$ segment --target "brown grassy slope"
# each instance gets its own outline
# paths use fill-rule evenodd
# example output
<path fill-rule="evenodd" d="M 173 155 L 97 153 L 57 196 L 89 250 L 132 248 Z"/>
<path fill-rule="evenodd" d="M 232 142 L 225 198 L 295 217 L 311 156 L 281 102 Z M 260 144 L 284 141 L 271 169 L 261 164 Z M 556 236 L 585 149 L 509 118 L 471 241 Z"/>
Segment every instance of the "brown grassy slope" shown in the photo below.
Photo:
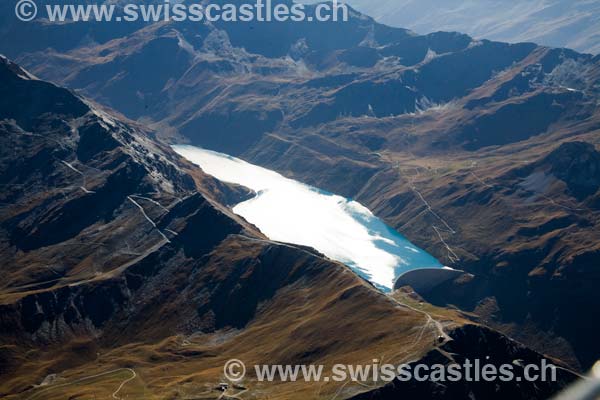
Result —
<path fill-rule="evenodd" d="M 376 358 L 395 363 L 418 359 L 434 346 L 437 330 L 424 315 L 405 307 L 377 291 L 346 268 L 303 250 L 232 236 L 214 250 L 204 262 L 180 259 L 175 269 L 195 270 L 185 278 L 179 278 L 171 271 L 169 278 L 149 294 L 142 288 L 132 301 L 133 310 L 103 327 L 101 336 L 94 340 L 88 337 L 80 347 L 91 350 L 81 351 L 69 347 L 57 349 L 58 357 L 51 351 L 44 355 L 37 349 L 23 356 L 24 362 L 3 385 L 3 392 L 9 393 L 42 380 L 48 374 L 59 373 L 58 385 L 119 368 L 132 368 L 138 375 L 138 384 L 129 385 L 121 395 L 141 396 L 139 390 L 157 398 L 169 398 L 209 391 L 222 381 L 222 367 L 229 358 L 241 359 L 247 364 L 299 364 L 370 363 Z M 242 384 L 251 390 L 244 398 L 263 398 L 267 395 L 277 398 L 329 398 L 342 385 L 334 383 L 322 386 L 307 383 L 262 385 L 254 381 L 251 374 Z M 128 378 L 123 370 L 99 380 L 86 380 L 70 385 L 29 390 L 17 398 L 50 398 L 87 393 L 100 395 L 116 388 L 120 379 Z M 345 385 L 344 396 L 364 390 L 360 385 Z M 240 324 L 247 315 L 243 312 L 247 304 L 255 304 L 247 325 Z M 203 326 L 205 333 L 189 328 L 190 325 Z M 143 312 L 150 304 L 154 314 Z M 201 293 L 212 292 L 205 299 Z"/>
<path fill-rule="evenodd" d="M 266 134 L 244 157 L 311 184 L 356 198 L 397 229 L 448 265 L 467 270 L 481 277 L 477 284 L 459 287 L 451 293 L 444 291 L 429 299 L 437 304 L 454 304 L 479 313 L 482 319 L 541 351 L 550 352 L 576 366 L 589 367 L 600 355 L 600 349 L 589 326 L 589 316 L 597 320 L 597 299 L 599 237 L 597 168 L 593 147 L 572 151 L 561 145 L 571 142 L 584 142 L 598 147 L 600 140 L 596 89 L 599 76 L 597 62 L 582 69 L 575 63 L 548 67 L 561 52 L 538 48 L 528 56 L 461 98 L 413 114 L 382 118 L 346 118 L 309 128 Z M 587 189 L 577 189 L 578 176 L 587 181 Z M 570 67 L 571 77 L 566 79 L 564 72 L 566 65 Z"/>
<path fill-rule="evenodd" d="M 3 282 L 0 291 L 0 392 L 3 398 L 92 398 L 115 394 L 120 385 L 129 398 L 171 398 L 177 394 L 200 393 L 208 389 L 214 399 L 222 394 L 211 390 L 222 380 L 221 365 L 234 356 L 250 363 L 364 363 L 380 356 L 395 362 L 419 357 L 433 347 L 438 331 L 423 313 L 401 305 L 378 291 L 346 268 L 308 249 L 270 242 L 246 222 L 235 216 L 218 201 L 240 194 L 240 190 L 215 182 L 124 121 L 92 109 L 71 93 L 47 83 L 16 75 L 1 64 L 3 98 L 22 96 L 25 105 L 40 105 L 39 115 L 14 104 L 1 109 L 7 117 L 2 122 L 3 203 L 1 225 Z M 260 398 L 267 392 L 278 398 L 305 398 L 318 389 L 315 385 L 256 385 L 249 376 L 250 395 Z M 365 388 L 347 384 L 345 394 L 353 394 Z M 322 388 L 323 396 L 333 394 L 341 385 Z M 31 101 L 35 94 L 49 103 Z M 61 102 L 50 101 L 60 94 Z"/>

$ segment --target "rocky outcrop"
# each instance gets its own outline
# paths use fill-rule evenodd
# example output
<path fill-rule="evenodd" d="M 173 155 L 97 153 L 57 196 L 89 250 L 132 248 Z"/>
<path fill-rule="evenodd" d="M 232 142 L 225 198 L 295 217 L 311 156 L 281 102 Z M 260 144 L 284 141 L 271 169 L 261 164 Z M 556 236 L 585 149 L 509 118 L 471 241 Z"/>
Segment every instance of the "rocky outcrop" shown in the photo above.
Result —
<path fill-rule="evenodd" d="M 548 155 L 542 163 L 548 163 L 551 167 L 550 171 L 553 175 L 565 182 L 572 195 L 578 199 L 582 200 L 596 193 L 600 188 L 600 153 L 593 144 L 582 142 L 566 142 L 558 147 L 555 151 Z"/>
<path fill-rule="evenodd" d="M 551 380 L 552 374 L 551 369 L 546 369 L 547 381 L 528 382 L 525 378 L 524 369 L 527 365 L 536 365 L 542 369 L 544 357 L 507 338 L 496 332 L 479 326 L 468 325 L 449 332 L 452 340 L 438 349 L 434 350 L 421 359 L 410 364 L 412 369 L 421 364 L 432 370 L 437 366 L 459 365 L 463 374 L 466 374 L 465 363 L 467 359 L 474 365 L 469 373 L 472 383 L 467 383 L 463 380 L 455 381 L 448 379 L 442 382 L 420 381 L 414 378 L 408 382 L 396 380 L 382 388 L 361 394 L 352 398 L 356 400 L 375 400 L 396 399 L 401 396 L 408 396 L 412 398 L 451 399 L 476 399 L 546 399 L 552 396 L 558 388 L 564 388 L 577 379 L 576 375 L 561 368 L 556 369 L 556 381 Z M 497 379 L 492 385 L 481 378 L 481 371 L 474 371 L 485 364 L 492 365 L 500 372 L 503 365 L 509 366 L 514 379 Z M 546 360 L 548 365 L 552 364 L 552 360 Z M 480 362 L 479 367 L 475 366 L 475 362 Z"/>
<path fill-rule="evenodd" d="M 8 188 L 2 195 L 14 202 L 2 208 L 0 226 L 3 281 L 0 287 L 0 391 L 5 398 L 35 395 L 37 382 L 51 383 L 40 390 L 56 390 L 59 397 L 70 396 L 71 385 L 52 385 L 48 376 L 88 376 L 95 367 L 107 371 L 133 371 L 148 379 L 143 391 L 160 397 L 184 395 L 188 383 L 211 388 L 221 381 L 222 366 L 228 358 L 243 357 L 248 363 L 317 363 L 349 356 L 355 361 L 369 359 L 376 350 L 402 348 L 408 345 L 419 355 L 434 349 L 437 328 L 423 324 L 423 315 L 381 293 L 342 265 L 331 261 L 311 249 L 268 241 L 254 228 L 217 201 L 227 191 L 239 194 L 239 188 L 224 188 L 191 167 L 146 132 L 128 122 L 89 107 L 83 115 L 69 118 L 67 114 L 42 113 L 31 133 L 13 119 L 2 120 L 2 164 L 21 163 L 19 168 L 4 174 L 2 183 Z M 438 351 L 454 351 L 457 357 L 470 355 L 467 343 L 481 340 L 468 332 L 463 337 L 456 333 L 454 347 Z M 165 368 L 193 368 L 194 372 L 183 383 L 176 377 L 165 389 Z M 507 354 L 521 354 L 504 337 L 494 337 L 493 348 L 505 346 Z M 287 398 L 306 398 L 305 387 Z M 364 391 L 363 386 L 348 387 L 348 395 Z M 279 398 L 281 387 L 275 386 L 265 389 Z M 249 381 L 250 391 L 266 393 Z M 539 390 L 557 391 L 559 385 Z M 21 88 L 25 94 L 30 86 L 25 82 Z M 76 388 L 87 387 L 85 378 Z"/>

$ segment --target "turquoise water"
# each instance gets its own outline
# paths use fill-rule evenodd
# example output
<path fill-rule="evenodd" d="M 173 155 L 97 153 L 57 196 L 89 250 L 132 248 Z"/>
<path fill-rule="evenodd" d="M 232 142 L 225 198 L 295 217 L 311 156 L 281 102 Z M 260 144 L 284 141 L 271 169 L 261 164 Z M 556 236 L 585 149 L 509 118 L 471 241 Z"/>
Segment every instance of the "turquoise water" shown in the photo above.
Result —
<path fill-rule="evenodd" d="M 186 145 L 172 146 L 176 152 L 202 168 L 207 173 L 222 181 L 241 185 L 251 189 L 257 193 L 256 197 L 234 206 L 233 211 L 255 225 L 271 240 L 308 246 L 316 249 L 330 258 L 343 263 L 384 291 L 390 291 L 396 278 L 407 271 L 423 268 L 442 268 L 441 264 L 431 255 L 415 246 L 403 236 L 377 218 L 365 207 L 357 202 L 321 190 L 284 177 L 276 172 L 254 165 L 228 155 Z"/>

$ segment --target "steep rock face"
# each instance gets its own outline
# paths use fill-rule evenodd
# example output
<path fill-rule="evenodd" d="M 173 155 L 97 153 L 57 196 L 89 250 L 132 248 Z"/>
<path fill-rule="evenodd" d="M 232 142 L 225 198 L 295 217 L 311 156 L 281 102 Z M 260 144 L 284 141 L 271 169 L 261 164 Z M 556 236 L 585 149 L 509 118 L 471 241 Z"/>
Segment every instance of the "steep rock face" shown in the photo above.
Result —
<path fill-rule="evenodd" d="M 520 86 L 522 91 L 530 91 L 535 87 L 550 91 L 566 86 L 565 73 L 552 73 L 562 65 L 571 61 L 584 71 L 594 67 L 592 57 L 566 52 L 542 59 L 543 71 L 538 71 L 534 54 L 545 51 L 532 44 L 508 44 L 473 40 L 465 35 L 440 32 L 424 36 L 415 35 L 407 31 L 378 24 L 371 19 L 352 11 L 350 21 L 343 23 L 220 23 L 215 25 L 184 22 L 152 25 L 138 30 L 125 38 L 115 32 L 114 39 L 91 47 L 71 46 L 66 50 L 49 54 L 26 44 L 19 50 L 9 52 L 41 76 L 84 91 L 88 95 L 134 118 L 143 118 L 174 128 L 194 143 L 236 155 L 242 154 L 250 149 L 260 149 L 260 141 L 267 134 L 282 131 L 294 136 L 289 128 L 308 129 L 343 118 L 384 117 L 407 115 L 463 98 L 490 80 L 497 82 L 525 67 L 530 75 Z M 535 134 L 544 132 L 569 110 L 564 103 L 585 101 L 573 93 L 541 93 L 528 101 L 511 99 L 516 96 L 511 92 L 509 104 L 481 116 L 481 120 L 458 134 L 458 142 L 479 140 L 486 146 L 505 143 L 500 122 L 508 118 L 507 130 L 521 129 L 511 141 L 522 141 Z M 473 138 L 479 130 L 487 130 L 490 126 L 499 131 L 490 138 Z M 145 68 L 146 62 L 157 60 L 161 63 L 150 69 Z M 518 126 L 512 123 L 515 113 L 525 123 Z M 587 82 L 575 89 L 596 90 Z M 478 149 L 482 144 L 466 143 L 467 148 Z M 72 63 L 63 65 L 66 53 Z M 552 81 L 546 76 L 561 76 Z"/>
<path fill-rule="evenodd" d="M 178 158 L 169 148 L 152 140 L 143 129 L 91 107 L 84 99 L 23 74 L 19 86 L 23 94 L 42 85 L 50 97 L 61 92 L 73 104 L 86 106 L 84 114 L 67 109 L 56 115 L 56 103 L 34 120 L 2 119 L 2 162 L 8 166 L 25 159 L 17 170 L 3 174 L 4 196 L 11 199 L 2 206 L 2 270 L 5 277 L 0 292 L 0 390 L 4 398 L 16 398 L 44 393 L 47 398 L 61 398 L 91 393 L 114 394 L 111 374 L 131 371 L 149 384 L 133 384 L 125 390 L 134 397 L 179 397 L 217 386 L 225 360 L 236 357 L 258 364 L 359 362 L 384 349 L 392 362 L 400 362 L 410 347 L 410 357 L 420 357 L 430 351 L 439 332 L 436 324 L 424 323 L 425 315 L 381 293 L 346 268 L 309 249 L 269 241 L 216 201 L 224 191 L 239 192 L 238 188 L 226 189 Z M 269 393 L 278 398 L 303 399 L 315 391 L 311 385 L 288 386 L 284 383 L 267 387 L 249 378 L 245 383 L 251 393 Z M 365 391 L 363 385 L 321 387 L 323 399 L 343 391 L 346 398 Z M 461 326 L 462 319 L 445 317 L 445 325 Z M 53 378 L 78 384 L 53 384 Z M 187 378 L 169 377 L 171 369 Z M 100 379 L 87 382 L 90 374 Z"/>
<path fill-rule="evenodd" d="M 361 201 L 387 222 L 447 264 L 482 277 L 485 289 L 474 291 L 467 304 L 504 332 L 517 333 L 522 325 L 520 340 L 543 352 L 554 352 L 578 366 L 588 367 L 599 345 L 588 338 L 585 315 L 597 297 L 588 287 L 598 282 L 593 267 L 597 264 L 599 196 L 591 178 L 579 183 L 569 171 L 583 168 L 583 176 L 592 176 L 594 161 L 582 166 L 569 155 L 552 170 L 537 165 L 564 142 L 581 141 L 598 146 L 600 58 L 564 49 L 549 49 L 529 43 L 510 44 L 471 39 L 463 35 L 444 32 L 421 36 L 375 23 L 372 19 L 353 12 L 351 21 L 343 24 L 218 24 L 164 23 L 147 26 L 126 36 L 107 25 L 92 35 L 97 43 L 84 46 L 71 40 L 57 40 L 56 51 L 41 51 L 39 46 L 26 41 L 19 49 L 3 45 L 38 75 L 83 91 L 97 100 L 161 128 L 160 135 L 176 142 L 185 141 L 236 155 L 305 182 Z M 161 48 L 165 55 L 157 71 L 144 71 L 144 66 Z M 63 27 L 35 25 L 53 38 Z M 127 104 L 122 103 L 119 86 L 128 87 Z M 553 298 L 565 299 L 564 304 L 553 300 L 545 312 L 540 304 Z M 75 24 L 68 29 L 90 29 L 84 24 Z M 497 308 L 487 300 L 499 297 Z M 520 175 L 524 168 L 531 168 L 531 174 Z"/>
<path fill-rule="evenodd" d="M 40 81 L 11 61 L 3 57 L 0 60 L 0 78 L 2 82 L 1 88 L 3 95 L 0 105 L 2 112 L 0 119 L 12 119 L 24 129 L 31 129 L 42 123 L 43 114 L 50 113 L 67 118 L 76 118 L 82 116 L 88 110 L 84 103 L 65 89 L 56 88 L 52 84 Z"/>
<path fill-rule="evenodd" d="M 230 234 L 242 232 L 247 228 L 220 206 L 198 193 L 193 178 L 181 170 L 178 157 L 168 148 L 149 139 L 146 132 L 95 109 L 84 100 L 66 90 L 38 80 L 8 60 L 2 59 L 0 65 L 2 105 L 2 173 L 3 199 L 1 227 L 5 280 L 2 285 L 5 323 L 2 328 L 4 334 L 14 336 L 21 332 L 46 341 L 58 340 L 69 330 L 94 332 L 118 311 L 124 309 L 131 296 L 126 284 L 120 283 L 111 284 L 111 278 L 168 244 L 176 243 L 187 253 L 199 257 L 209 252 Z M 204 224 L 212 224 L 210 235 L 198 228 Z"/>
<path fill-rule="evenodd" d="M 399 396 L 407 396 L 418 398 L 444 399 L 448 398 L 501 399 L 509 398 L 516 399 L 547 398 L 552 396 L 554 383 L 550 383 L 552 373 L 550 369 L 546 370 L 548 382 L 527 382 L 524 373 L 524 368 L 530 364 L 538 366 L 541 374 L 543 364 L 541 356 L 491 330 L 477 326 L 467 325 L 451 332 L 452 341 L 438 349 L 434 350 L 418 361 L 410 364 L 412 368 L 419 364 L 425 364 L 432 372 L 436 365 L 443 365 L 447 367 L 452 364 L 460 365 L 465 375 L 465 359 L 478 360 L 482 365 L 486 364 L 493 365 L 497 371 L 504 365 L 510 365 L 515 380 L 507 382 L 499 379 L 495 384 L 475 383 L 467 386 L 463 381 L 453 382 L 449 380 L 437 383 L 426 381 L 419 382 L 415 381 L 405 382 L 396 380 L 382 388 L 353 397 L 357 400 L 370 399 L 374 400 L 395 399 Z M 556 374 L 557 381 L 564 385 L 574 381 L 576 376 L 562 369 L 557 369 Z M 474 372 L 476 367 L 468 373 L 473 378 L 482 371 Z M 546 362 L 551 365 L 551 360 Z"/>
<path fill-rule="evenodd" d="M 435 170 L 438 160 L 428 160 L 431 170 L 418 165 L 419 175 L 407 168 L 404 176 L 391 171 L 376 176 L 362 193 L 362 199 L 399 228 L 409 221 L 410 237 L 418 243 L 429 243 L 428 250 L 445 258 L 450 265 L 474 274 L 474 278 L 455 280 L 423 294 L 426 300 L 438 305 L 455 305 L 480 316 L 482 321 L 543 352 L 548 352 L 576 366 L 587 368 L 596 361 L 595 340 L 592 333 L 586 328 L 588 314 L 598 318 L 598 310 L 593 306 L 598 300 L 597 283 L 600 278 L 596 267 L 598 254 L 598 207 L 594 201 L 598 188 L 589 174 L 587 191 L 575 190 L 569 180 L 576 176 L 568 172 L 572 164 L 585 178 L 587 169 L 593 171 L 596 150 L 588 144 L 559 145 L 549 142 L 529 147 L 508 157 L 492 152 L 493 161 L 483 157 L 475 163 L 469 158 L 461 160 L 464 166 L 455 172 Z M 370 193 L 379 191 L 392 201 L 387 202 L 376 199 Z M 569 148 L 577 148 L 582 158 L 570 156 Z M 592 132 L 586 139 L 594 141 L 597 134 Z M 392 184 L 396 178 L 400 183 Z"/>

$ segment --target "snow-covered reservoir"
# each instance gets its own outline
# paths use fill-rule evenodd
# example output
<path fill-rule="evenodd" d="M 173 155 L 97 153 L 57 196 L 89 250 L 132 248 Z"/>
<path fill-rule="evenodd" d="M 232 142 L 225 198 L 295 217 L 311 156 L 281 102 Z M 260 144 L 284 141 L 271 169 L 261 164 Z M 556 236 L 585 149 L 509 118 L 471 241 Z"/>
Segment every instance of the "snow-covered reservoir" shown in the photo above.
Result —
<path fill-rule="evenodd" d="M 429 254 L 413 245 L 403 236 L 377 218 L 365 207 L 359 203 L 289 179 L 275 172 L 227 155 L 187 145 L 172 146 L 176 152 L 202 168 L 207 173 L 222 181 L 242 185 L 258 193 L 254 198 L 236 205 L 233 211 L 255 225 L 272 240 L 308 246 L 316 249 L 330 258 L 344 263 L 381 289 L 386 291 L 392 288 L 397 277 L 410 270 L 425 268 L 442 268 L 441 264 Z"/>

